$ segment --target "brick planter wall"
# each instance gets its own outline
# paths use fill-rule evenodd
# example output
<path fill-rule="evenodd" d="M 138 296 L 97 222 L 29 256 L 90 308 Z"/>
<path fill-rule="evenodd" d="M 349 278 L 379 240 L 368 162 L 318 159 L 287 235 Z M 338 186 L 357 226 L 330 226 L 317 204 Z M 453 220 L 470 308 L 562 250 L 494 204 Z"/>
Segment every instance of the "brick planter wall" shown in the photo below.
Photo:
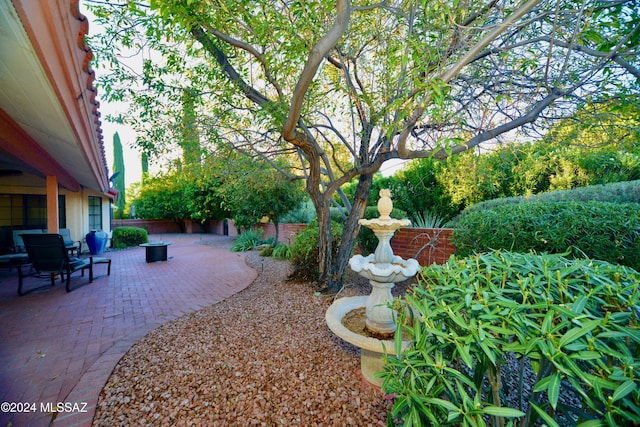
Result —
<path fill-rule="evenodd" d="M 306 228 L 307 224 L 299 224 L 285 223 L 279 225 L 279 242 L 284 243 L 288 245 L 292 245 L 298 232 Z M 276 232 L 274 223 L 268 223 L 266 224 L 262 224 L 262 228 L 264 229 L 263 238 L 275 237 Z"/>
<path fill-rule="evenodd" d="M 400 228 L 395 234 L 391 241 L 391 246 L 395 255 L 402 257 L 403 259 L 412 258 L 416 258 L 421 266 L 426 266 L 434 263 L 439 264 L 444 264 L 455 251 L 455 247 L 451 244 L 450 238 L 454 229 L 434 229 L 412 228 Z"/>

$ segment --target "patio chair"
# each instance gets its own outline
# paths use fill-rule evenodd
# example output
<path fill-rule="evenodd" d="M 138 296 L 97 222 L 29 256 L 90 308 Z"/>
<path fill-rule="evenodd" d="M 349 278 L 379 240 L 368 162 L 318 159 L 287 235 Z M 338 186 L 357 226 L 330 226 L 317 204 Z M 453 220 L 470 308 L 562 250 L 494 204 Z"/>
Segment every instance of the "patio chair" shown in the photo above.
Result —
<path fill-rule="evenodd" d="M 72 272 L 80 271 L 84 277 L 84 270 L 89 269 L 89 283 L 93 282 L 93 258 L 88 259 L 70 258 L 62 236 L 58 234 L 23 234 L 22 237 L 29 259 L 29 264 L 18 267 L 19 284 L 17 293 L 21 296 L 27 293 L 32 292 L 45 287 L 54 286 L 56 276 L 59 275 L 64 282 L 66 274 L 66 291 L 71 293 L 70 280 Z M 27 292 L 23 291 L 23 281 L 25 277 L 33 276 L 38 277 L 46 277 L 47 274 L 50 278 L 50 285 L 45 285 L 32 289 Z"/>
<path fill-rule="evenodd" d="M 26 251 L 22 237 L 23 235 L 28 234 L 41 234 L 43 233 L 42 229 L 30 229 L 26 230 L 12 230 L 13 248 L 13 253 L 26 253 Z"/>
<path fill-rule="evenodd" d="M 71 255 L 75 251 L 78 258 L 82 252 L 82 241 L 79 240 L 75 241 L 71 238 L 70 230 L 67 228 L 59 229 L 59 233 L 63 238 L 66 248 Z"/>

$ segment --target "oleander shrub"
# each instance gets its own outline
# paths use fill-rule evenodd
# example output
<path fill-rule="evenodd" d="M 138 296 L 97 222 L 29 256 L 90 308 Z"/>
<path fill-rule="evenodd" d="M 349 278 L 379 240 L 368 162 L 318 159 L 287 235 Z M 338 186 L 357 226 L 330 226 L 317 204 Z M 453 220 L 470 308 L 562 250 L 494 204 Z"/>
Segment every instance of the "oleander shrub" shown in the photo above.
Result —
<path fill-rule="evenodd" d="M 397 422 L 407 426 L 505 426 L 627 426 L 640 424 L 640 328 L 640 273 L 627 267 L 589 259 L 571 259 L 556 255 L 541 255 L 493 251 L 460 259 L 453 256 L 446 265 L 432 265 L 421 270 L 417 286 L 407 293 L 403 303 L 412 310 L 401 310 L 401 300 L 396 301 L 399 317 L 395 341 L 396 356 L 385 356 L 385 371 L 379 374 L 383 379 L 383 392 L 395 395 L 395 401 L 390 416 L 390 425 Z M 401 352 L 402 334 L 410 340 L 410 346 Z"/>
<path fill-rule="evenodd" d="M 137 246 L 144 243 L 148 243 L 148 233 L 146 229 L 138 227 L 126 226 L 121 226 L 112 230 L 112 247 L 120 249 L 133 246 Z"/>
<path fill-rule="evenodd" d="M 623 204 L 602 202 L 540 202 L 498 206 L 493 209 L 473 211 L 462 217 L 454 228 L 452 240 L 456 248 L 457 255 L 465 256 L 475 252 L 482 252 L 492 249 L 504 249 L 518 252 L 561 253 L 571 251 L 574 255 L 607 261 L 640 269 L 640 204 L 632 203 Z"/>
<path fill-rule="evenodd" d="M 317 279 L 319 274 L 319 249 L 318 245 L 319 239 L 319 230 L 317 220 L 314 220 L 304 229 L 297 235 L 291 249 L 291 260 L 293 267 L 293 272 L 290 277 L 292 280 L 307 281 L 313 281 Z M 340 223 L 332 221 L 331 228 L 333 256 L 337 255 L 337 250 L 343 227 Z"/>

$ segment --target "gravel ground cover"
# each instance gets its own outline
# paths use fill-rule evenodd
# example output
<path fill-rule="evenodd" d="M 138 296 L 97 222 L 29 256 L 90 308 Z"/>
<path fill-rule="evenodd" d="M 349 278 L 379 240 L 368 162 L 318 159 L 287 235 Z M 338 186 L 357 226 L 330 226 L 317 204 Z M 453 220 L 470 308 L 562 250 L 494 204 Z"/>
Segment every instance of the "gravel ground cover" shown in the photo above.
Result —
<path fill-rule="evenodd" d="M 118 364 L 101 393 L 94 420 L 94 426 L 165 425 L 190 426 L 270 426 L 291 425 L 314 426 L 384 426 L 393 402 L 363 380 L 360 370 L 359 349 L 334 336 L 324 323 L 324 314 L 332 300 L 316 295 L 310 284 L 289 282 L 290 262 L 260 257 L 256 251 L 247 254 L 247 263 L 259 272 L 259 276 L 251 286 L 224 301 L 161 326 L 134 345 Z M 339 296 L 366 295 L 371 291 L 368 282 L 355 276 Z M 403 285 L 398 285 L 394 293 L 403 292 Z"/>

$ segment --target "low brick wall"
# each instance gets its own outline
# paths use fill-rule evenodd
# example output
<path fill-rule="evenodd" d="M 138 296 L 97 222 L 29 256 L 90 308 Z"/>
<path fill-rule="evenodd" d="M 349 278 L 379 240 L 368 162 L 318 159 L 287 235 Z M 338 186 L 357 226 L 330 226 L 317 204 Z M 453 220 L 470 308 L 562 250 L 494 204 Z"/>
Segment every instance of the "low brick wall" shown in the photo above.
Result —
<path fill-rule="evenodd" d="M 401 228 L 395 234 L 391 241 L 391 246 L 395 255 L 402 257 L 403 259 L 412 258 L 416 259 L 421 266 L 427 266 L 434 263 L 438 264 L 442 264 L 446 263 L 452 254 L 455 253 L 455 248 L 450 241 L 453 229 L 435 229 L 413 228 Z"/>
<path fill-rule="evenodd" d="M 414 257 L 423 266 L 446 263 L 451 255 L 455 252 L 455 248 L 450 241 L 453 229 L 400 228 L 395 234 L 391 241 L 391 246 L 395 254 L 405 259 Z M 112 220 L 112 229 L 121 226 L 132 226 L 144 228 L 151 234 L 179 233 L 183 232 L 176 222 L 168 220 Z M 187 233 L 206 233 L 236 237 L 238 232 L 232 220 L 225 221 L 208 221 L 203 228 L 198 224 L 187 224 L 183 227 Z M 289 245 L 293 244 L 296 235 L 308 225 L 304 224 L 288 224 L 279 225 L 280 230 L 279 241 Z M 263 238 L 275 237 L 275 225 L 270 223 L 259 225 L 264 229 Z"/>
<path fill-rule="evenodd" d="M 306 228 L 307 224 L 298 224 L 286 223 L 279 225 L 279 242 L 284 243 L 288 245 L 292 245 L 298 232 Z M 276 232 L 275 225 L 271 223 L 262 224 L 264 231 L 263 236 L 264 238 L 275 237 Z"/>
<path fill-rule="evenodd" d="M 121 226 L 131 226 L 146 229 L 149 234 L 181 233 L 180 225 L 174 221 L 168 220 L 151 220 L 128 219 L 124 220 L 112 220 L 112 225 L 111 223 L 112 230 Z"/>
<path fill-rule="evenodd" d="M 284 243 L 288 245 L 292 245 L 298 232 L 306 228 L 307 224 L 300 224 L 284 223 L 279 225 L 279 242 Z M 234 237 L 238 235 L 238 231 L 232 220 L 227 220 L 226 231 L 222 221 L 215 221 L 207 223 L 206 232 L 214 234 L 226 234 Z M 276 232 L 274 223 L 267 223 L 255 226 L 263 229 L 263 233 L 262 237 L 266 239 L 271 237 L 275 237 Z"/>
<path fill-rule="evenodd" d="M 220 221 L 209 221 L 203 226 L 193 221 L 187 221 L 182 225 L 183 229 L 181 231 L 181 225 L 173 221 L 167 220 L 152 220 L 131 219 L 127 220 L 112 220 L 112 229 L 121 226 L 132 226 L 146 229 L 149 234 L 183 233 L 184 232 L 188 234 L 197 233 L 206 233 L 220 235 L 228 235 L 235 238 L 239 233 L 232 220 Z M 279 241 L 290 245 L 293 244 L 295 237 L 298 232 L 306 227 L 306 224 L 291 224 L 287 223 L 279 225 Z M 275 225 L 271 223 L 258 225 L 264 229 L 263 238 L 275 237 Z"/>

